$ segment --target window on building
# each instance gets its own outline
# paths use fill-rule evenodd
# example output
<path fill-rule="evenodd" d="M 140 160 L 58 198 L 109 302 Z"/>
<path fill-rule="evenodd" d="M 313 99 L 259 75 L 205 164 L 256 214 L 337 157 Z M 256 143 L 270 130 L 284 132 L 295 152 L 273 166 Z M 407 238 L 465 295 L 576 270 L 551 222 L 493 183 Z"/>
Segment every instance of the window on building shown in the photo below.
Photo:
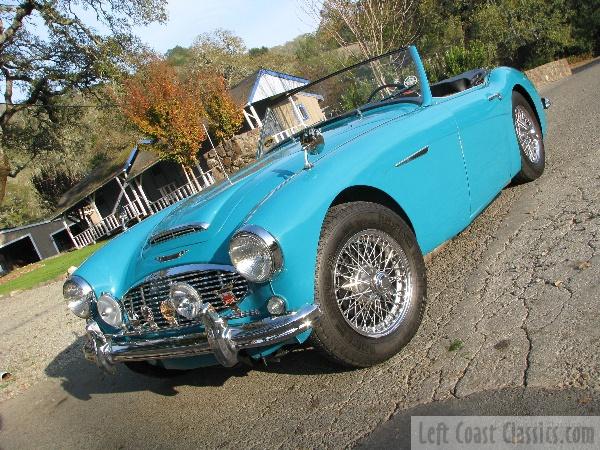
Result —
<path fill-rule="evenodd" d="M 298 102 L 297 106 L 300 113 L 304 121 L 305 120 L 309 120 L 310 118 L 310 116 L 306 108 L 303 104 L 299 103 Z"/>

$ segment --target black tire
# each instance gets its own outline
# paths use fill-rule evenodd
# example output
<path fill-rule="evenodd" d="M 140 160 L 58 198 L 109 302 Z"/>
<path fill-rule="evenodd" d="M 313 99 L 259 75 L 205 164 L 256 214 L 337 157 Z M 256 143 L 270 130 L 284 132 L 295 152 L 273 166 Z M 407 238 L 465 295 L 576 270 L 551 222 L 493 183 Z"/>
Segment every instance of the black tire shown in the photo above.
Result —
<path fill-rule="evenodd" d="M 166 369 L 159 362 L 158 365 L 151 364 L 145 361 L 136 361 L 132 362 L 125 362 L 124 365 L 130 370 L 135 373 L 154 378 L 172 378 L 186 373 L 188 371 L 184 370 Z"/>
<path fill-rule="evenodd" d="M 544 171 L 545 167 L 545 152 L 542 132 L 540 124 L 533 108 L 523 95 L 516 91 L 513 91 L 512 98 L 512 108 L 513 126 L 519 147 L 521 160 L 521 171 L 515 176 L 514 180 L 517 184 L 522 183 L 530 182 L 540 177 Z M 539 156 L 537 160 L 533 160 L 527 154 L 516 130 L 516 112 L 518 107 L 522 107 L 529 117 L 537 135 L 539 144 Z"/>
<path fill-rule="evenodd" d="M 318 249 L 315 285 L 315 301 L 320 307 L 322 314 L 320 320 L 315 323 L 311 336 L 313 344 L 329 359 L 339 365 L 347 367 L 368 367 L 385 361 L 400 351 L 411 339 L 419 328 L 425 310 L 426 286 L 426 272 L 422 254 L 411 229 L 398 215 L 389 209 L 378 204 L 361 201 L 334 206 L 327 214 L 322 230 Z M 363 230 L 377 230 L 393 240 L 404 251 L 410 272 L 407 276 L 412 285 L 412 295 L 410 295 L 407 308 L 399 325 L 388 334 L 375 337 L 367 336 L 355 330 L 344 317 L 337 302 L 334 286 L 334 269 L 338 256 L 346 243 Z"/>

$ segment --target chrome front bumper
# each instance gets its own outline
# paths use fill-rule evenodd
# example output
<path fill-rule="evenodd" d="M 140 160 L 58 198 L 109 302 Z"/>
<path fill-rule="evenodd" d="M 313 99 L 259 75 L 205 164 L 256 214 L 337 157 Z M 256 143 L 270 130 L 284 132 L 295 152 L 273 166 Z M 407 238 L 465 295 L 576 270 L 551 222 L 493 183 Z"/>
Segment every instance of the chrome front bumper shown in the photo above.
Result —
<path fill-rule="evenodd" d="M 238 351 L 246 349 L 267 346 L 287 341 L 310 328 L 320 315 L 317 305 L 306 305 L 296 312 L 286 315 L 267 318 L 260 321 L 237 327 L 229 326 L 226 319 L 219 316 L 209 304 L 204 304 L 201 317 L 205 329 L 204 333 L 191 334 L 167 338 L 143 340 L 132 340 L 126 343 L 116 343 L 112 335 L 104 335 L 96 321 L 91 321 L 86 325 L 87 341 L 83 349 L 86 359 L 96 362 L 103 369 L 113 373 L 114 363 L 175 358 L 213 354 L 218 362 L 225 367 L 230 367 L 238 363 Z"/>

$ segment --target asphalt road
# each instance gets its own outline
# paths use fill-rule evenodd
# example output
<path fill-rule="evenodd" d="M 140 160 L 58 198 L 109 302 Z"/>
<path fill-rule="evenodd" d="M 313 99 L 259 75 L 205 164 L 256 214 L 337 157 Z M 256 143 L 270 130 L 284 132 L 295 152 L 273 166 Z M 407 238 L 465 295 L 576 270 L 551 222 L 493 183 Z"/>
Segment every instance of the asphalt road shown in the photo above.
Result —
<path fill-rule="evenodd" d="M 57 355 L 44 369 L 49 380 L 41 381 L 14 398 L 0 403 L 0 448 L 26 448 L 327 447 L 405 445 L 410 414 L 600 414 L 600 365 L 599 346 L 600 260 L 600 65 L 595 65 L 543 90 L 555 102 L 549 113 L 550 131 L 546 141 L 548 163 L 545 175 L 535 183 L 507 188 L 474 224 L 428 261 L 429 301 L 426 317 L 416 337 L 401 353 L 385 364 L 365 370 L 341 371 L 332 368 L 310 349 L 296 352 L 275 363 L 250 369 L 202 369 L 169 379 L 146 378 L 121 368 L 115 376 L 107 376 L 82 359 L 69 356 L 79 352 L 81 337 Z"/>

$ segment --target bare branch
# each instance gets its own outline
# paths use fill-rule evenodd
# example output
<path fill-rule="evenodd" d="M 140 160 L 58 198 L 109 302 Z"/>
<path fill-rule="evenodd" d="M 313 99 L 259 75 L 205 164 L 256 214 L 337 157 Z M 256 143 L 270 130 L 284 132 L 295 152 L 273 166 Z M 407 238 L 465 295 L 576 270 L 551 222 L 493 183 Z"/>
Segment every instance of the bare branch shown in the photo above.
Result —
<path fill-rule="evenodd" d="M 29 0 L 24 2 L 16 9 L 16 13 L 10 26 L 0 34 L 0 51 L 6 44 L 10 43 L 15 34 L 22 28 L 24 21 L 27 16 L 31 15 L 34 10 L 36 5 L 33 0 Z"/>

